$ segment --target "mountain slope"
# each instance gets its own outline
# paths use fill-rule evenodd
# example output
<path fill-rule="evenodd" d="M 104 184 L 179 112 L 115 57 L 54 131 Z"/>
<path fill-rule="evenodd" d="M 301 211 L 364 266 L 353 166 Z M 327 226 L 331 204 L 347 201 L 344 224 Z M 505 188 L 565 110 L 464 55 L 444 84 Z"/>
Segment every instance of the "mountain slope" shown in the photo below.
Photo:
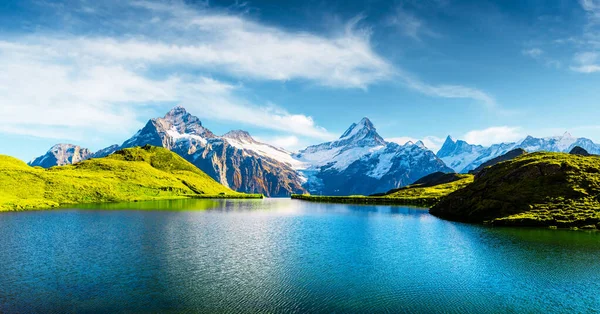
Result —
<path fill-rule="evenodd" d="M 222 184 L 238 191 L 264 194 L 268 196 L 287 196 L 293 193 L 301 193 L 305 192 L 302 184 L 305 180 L 292 167 L 293 160 L 290 154 L 282 150 L 254 140 L 247 132 L 235 131 L 228 133 L 222 137 L 217 136 L 202 125 L 200 120 L 186 111 L 183 107 L 178 106 L 174 108 L 162 118 L 151 119 L 148 123 L 131 138 L 125 141 L 121 147 L 130 147 L 148 145 L 162 146 L 178 154 L 202 170 Z"/>
<path fill-rule="evenodd" d="M 472 184 L 445 197 L 429 210 L 432 214 L 445 219 L 477 223 L 486 222 L 501 225 L 517 225 L 571 227 L 596 226 L 600 221 L 600 156 L 582 156 L 559 153 L 538 152 L 522 155 L 514 159 L 499 163 L 491 167 L 483 169 L 476 177 Z"/>
<path fill-rule="evenodd" d="M 142 148 L 134 148 L 122 150 L 104 158 L 92 159 L 72 165 L 55 167 L 48 169 L 33 168 L 13 158 L 6 156 L 0 156 L 0 210 L 13 210 L 56 207 L 63 204 L 161 199 L 198 195 L 230 196 L 241 197 L 245 196 L 219 184 L 204 173 L 177 155 L 162 148 L 147 146 Z"/>

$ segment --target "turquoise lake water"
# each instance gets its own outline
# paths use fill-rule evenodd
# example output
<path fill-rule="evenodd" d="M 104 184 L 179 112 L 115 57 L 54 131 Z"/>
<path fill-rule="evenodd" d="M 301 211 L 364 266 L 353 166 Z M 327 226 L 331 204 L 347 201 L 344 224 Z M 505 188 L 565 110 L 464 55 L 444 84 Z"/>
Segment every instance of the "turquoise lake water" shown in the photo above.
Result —
<path fill-rule="evenodd" d="M 0 312 L 299 312 L 394 312 L 427 313 L 436 312 L 513 313 L 591 312 L 600 310 L 600 233 L 594 232 L 535 229 L 494 228 L 445 221 L 429 215 L 426 210 L 406 207 L 322 204 L 283 199 L 259 200 L 185 200 L 119 204 L 89 205 L 82 208 L 0 214 Z"/>

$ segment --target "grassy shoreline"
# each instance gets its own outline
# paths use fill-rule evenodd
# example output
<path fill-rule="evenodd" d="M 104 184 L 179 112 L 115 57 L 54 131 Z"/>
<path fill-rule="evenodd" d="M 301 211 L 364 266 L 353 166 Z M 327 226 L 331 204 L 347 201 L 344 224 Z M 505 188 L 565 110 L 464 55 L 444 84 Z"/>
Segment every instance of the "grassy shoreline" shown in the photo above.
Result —
<path fill-rule="evenodd" d="M 188 198 L 221 199 L 239 199 L 262 198 L 262 195 L 238 193 L 220 184 L 196 167 L 174 153 L 163 148 L 148 146 L 124 149 L 104 158 L 92 159 L 71 165 L 54 167 L 47 169 L 29 166 L 23 162 L 9 156 L 0 155 L 0 211 L 18 211 L 51 209 L 78 204 L 131 202 Z"/>
<path fill-rule="evenodd" d="M 194 199 L 220 200 L 221 199 L 263 199 L 265 195 L 259 194 L 240 194 L 236 195 L 195 195 L 183 196 L 163 197 L 132 199 L 126 200 L 104 201 L 100 202 L 96 201 L 87 202 L 69 203 L 40 202 L 35 205 L 34 200 L 29 201 L 27 200 L 19 202 L 11 207 L 7 206 L 11 204 L 3 204 L 3 207 L 0 207 L 0 212 L 15 212 L 28 211 L 51 210 L 66 208 L 73 206 L 95 204 L 109 204 L 137 202 L 160 201 Z"/>
<path fill-rule="evenodd" d="M 437 197 L 431 198 L 421 198 L 417 199 L 413 198 L 398 198 L 382 197 L 358 196 L 320 196 L 310 195 L 292 194 L 290 198 L 294 199 L 313 202 L 331 203 L 354 204 L 377 205 L 404 205 L 428 208 L 440 200 Z"/>

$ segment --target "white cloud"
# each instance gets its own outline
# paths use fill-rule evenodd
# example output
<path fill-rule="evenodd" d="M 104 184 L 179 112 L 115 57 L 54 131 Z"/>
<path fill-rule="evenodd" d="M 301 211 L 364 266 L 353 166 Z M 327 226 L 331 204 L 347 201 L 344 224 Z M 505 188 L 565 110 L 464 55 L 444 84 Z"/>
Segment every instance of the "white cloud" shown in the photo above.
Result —
<path fill-rule="evenodd" d="M 471 144 L 477 144 L 487 146 L 494 144 L 506 142 L 513 142 L 523 138 L 524 136 L 520 127 L 499 126 L 495 127 L 492 127 L 481 130 L 473 130 L 466 133 L 463 138 L 465 141 Z"/>
<path fill-rule="evenodd" d="M 588 12 L 588 13 L 592 19 L 600 19 L 600 1 L 596 0 L 580 0 L 579 2 L 583 9 Z"/>
<path fill-rule="evenodd" d="M 578 72 L 585 73 L 589 73 L 600 72 L 600 64 L 598 61 L 600 55 L 595 52 L 582 52 L 584 53 L 579 53 L 575 55 L 574 60 L 577 65 L 571 66 L 571 70 Z"/>
<path fill-rule="evenodd" d="M 265 136 L 267 137 L 258 136 L 254 137 L 257 141 L 269 144 L 276 147 L 283 148 L 289 151 L 293 152 L 306 147 L 308 145 L 302 142 L 297 136 L 291 135 L 289 136 Z"/>
<path fill-rule="evenodd" d="M 168 5 L 157 2 L 137 1 L 132 4 L 161 17 L 161 27 L 166 29 L 159 41 L 134 39 L 123 40 L 107 39 L 86 40 L 83 46 L 87 53 L 93 53 L 121 60 L 142 61 L 163 65 L 177 63 L 196 67 L 220 70 L 239 77 L 284 81 L 295 79 L 303 79 L 327 86 L 349 88 L 365 88 L 374 82 L 389 79 L 393 72 L 393 66 L 372 50 L 369 33 L 357 27 L 360 18 L 352 19 L 341 33 L 330 37 L 320 36 L 304 32 L 292 32 L 265 25 L 240 16 L 215 12 L 201 8 L 193 9 L 181 3 L 173 2 Z"/>
<path fill-rule="evenodd" d="M 397 7 L 395 11 L 392 15 L 388 17 L 386 22 L 390 26 L 396 27 L 403 35 L 410 37 L 416 40 L 421 40 L 421 36 L 424 35 L 431 37 L 438 37 L 439 35 L 431 30 L 425 25 L 424 21 L 401 7 Z"/>
<path fill-rule="evenodd" d="M 312 118 L 304 115 L 290 113 L 273 105 L 262 106 L 251 104 L 236 95 L 238 87 L 206 77 L 186 76 L 174 74 L 164 79 L 150 79 L 114 63 L 104 64 L 95 60 L 56 60 L 52 52 L 44 47 L 20 45 L 0 42 L 0 101 L 3 111 L 0 116 L 1 132 L 54 138 L 81 139 L 83 131 L 120 134 L 134 130 L 138 126 L 131 122 L 150 118 L 137 116 L 141 108 L 166 102 L 182 104 L 200 117 L 235 122 L 321 139 L 329 139 L 330 135 L 324 128 L 317 126 Z"/>
<path fill-rule="evenodd" d="M 542 55 L 544 53 L 543 50 L 542 50 L 538 48 L 530 48 L 532 49 L 527 49 L 522 51 L 522 54 L 533 58 L 536 59 Z"/>
<path fill-rule="evenodd" d="M 408 87 L 427 95 L 446 98 L 453 98 L 472 99 L 480 102 L 491 108 L 497 106 L 494 97 L 479 89 L 457 85 L 431 85 L 423 82 L 409 75 L 403 74 L 402 78 Z"/>
<path fill-rule="evenodd" d="M 103 22 L 104 33 L 77 35 L 47 32 L 0 39 L 0 105 L 2 109 L 0 132 L 77 140 L 87 134 L 126 134 L 139 126 L 131 121 L 142 122 L 149 118 L 146 114 L 158 105 L 181 104 L 200 117 L 260 127 L 294 135 L 329 140 L 333 135 L 316 124 L 312 117 L 287 111 L 276 105 L 251 103 L 243 97 L 244 87 L 235 81 L 250 79 L 273 81 L 298 80 L 336 88 L 365 88 L 379 81 L 401 77 L 408 87 L 431 96 L 451 98 L 469 98 L 493 105 L 494 99 L 482 91 L 468 87 L 451 85 L 430 85 L 401 73 L 373 50 L 368 31 L 359 28 L 360 17 L 351 20 L 341 32 L 329 36 L 283 30 L 254 21 L 244 16 L 214 11 L 207 7 L 191 7 L 179 2 L 138 1 L 119 4 L 121 9 L 130 13 L 126 18 L 115 16 Z M 100 1 L 97 7 L 85 7 L 85 17 L 77 23 L 86 23 L 86 18 L 104 10 Z M 218 73 L 220 79 L 211 78 L 209 73 Z M 105 34 L 125 34 L 115 38 Z M 161 25 L 147 28 L 149 22 Z"/>

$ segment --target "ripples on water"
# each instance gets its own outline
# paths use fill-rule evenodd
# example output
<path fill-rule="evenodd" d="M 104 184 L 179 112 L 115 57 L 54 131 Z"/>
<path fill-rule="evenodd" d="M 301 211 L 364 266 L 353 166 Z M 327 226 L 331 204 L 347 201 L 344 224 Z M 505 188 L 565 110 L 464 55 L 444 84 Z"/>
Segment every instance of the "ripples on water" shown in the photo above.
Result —
<path fill-rule="evenodd" d="M 439 220 L 421 209 L 402 207 L 322 204 L 282 199 L 260 200 L 186 200 L 86 206 L 78 209 L 0 214 L 0 312 L 79 312 L 83 311 L 124 312 L 144 311 L 213 312 L 494 312 L 587 312 L 600 309 L 600 235 L 596 233 L 530 229 L 488 228 Z"/>

